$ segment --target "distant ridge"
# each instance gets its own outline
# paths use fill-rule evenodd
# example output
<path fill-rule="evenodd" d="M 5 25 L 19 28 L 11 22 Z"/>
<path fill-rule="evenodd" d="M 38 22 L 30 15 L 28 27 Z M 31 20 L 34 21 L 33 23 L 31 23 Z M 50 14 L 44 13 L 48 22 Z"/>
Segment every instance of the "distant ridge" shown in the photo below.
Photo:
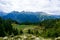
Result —
<path fill-rule="evenodd" d="M 8 12 L 7 15 L 3 15 L 7 13 L 5 13 L 1 12 L 0 13 L 1 15 L 0 16 L 5 19 L 10 19 L 15 20 L 20 23 L 25 22 L 30 22 L 34 23 L 38 22 L 49 19 L 53 19 L 60 18 L 60 15 L 50 15 L 44 12 L 28 12 L 22 11 L 23 12 L 13 11 L 9 13 Z"/>

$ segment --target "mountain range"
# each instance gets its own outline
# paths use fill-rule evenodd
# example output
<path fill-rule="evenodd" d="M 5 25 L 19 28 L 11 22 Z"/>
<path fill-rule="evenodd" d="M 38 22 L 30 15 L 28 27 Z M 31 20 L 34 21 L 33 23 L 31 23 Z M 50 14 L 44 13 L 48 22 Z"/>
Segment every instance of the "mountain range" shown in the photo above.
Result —
<path fill-rule="evenodd" d="M 55 19 L 60 18 L 60 15 L 51 15 L 44 12 L 27 12 L 23 11 L 21 12 L 13 11 L 9 13 L 0 12 L 0 16 L 5 19 L 11 19 L 16 21 L 20 23 L 25 22 L 32 22 L 33 23 L 38 22 L 49 19 Z"/>

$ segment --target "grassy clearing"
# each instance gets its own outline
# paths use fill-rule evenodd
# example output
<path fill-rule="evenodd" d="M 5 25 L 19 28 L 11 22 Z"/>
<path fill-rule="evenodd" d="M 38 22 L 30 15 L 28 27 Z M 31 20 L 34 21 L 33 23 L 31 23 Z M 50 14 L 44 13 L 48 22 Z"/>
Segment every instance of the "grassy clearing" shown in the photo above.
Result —
<path fill-rule="evenodd" d="M 34 28 L 39 26 L 35 25 L 24 25 L 12 24 L 13 28 L 16 28 L 20 30 L 21 29 L 29 29 Z"/>

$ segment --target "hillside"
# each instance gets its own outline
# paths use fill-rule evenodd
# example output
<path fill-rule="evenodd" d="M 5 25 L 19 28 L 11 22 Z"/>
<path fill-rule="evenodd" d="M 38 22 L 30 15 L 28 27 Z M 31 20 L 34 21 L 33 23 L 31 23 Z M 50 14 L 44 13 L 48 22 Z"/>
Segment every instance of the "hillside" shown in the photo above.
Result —
<path fill-rule="evenodd" d="M 19 39 L 22 38 L 22 39 L 32 40 L 32 37 L 35 40 L 37 37 L 39 40 L 41 39 L 42 40 L 44 39 L 44 40 L 50 40 L 51 39 L 51 40 L 57 38 L 57 37 L 60 37 L 60 19 L 49 19 L 49 20 L 45 20 L 39 23 L 38 25 L 35 25 L 35 24 L 29 24 L 29 25 L 25 25 L 25 24 L 17 24 L 14 21 L 11 20 L 4 20 L 4 19 L 0 18 L 0 30 L 1 30 L 1 33 L 0 34 L 1 34 L 0 36 L 2 37 L 3 40 L 5 37 L 7 37 L 7 39 L 9 39 L 10 40 L 12 37 L 14 40 L 15 38 L 18 39 L 19 38 Z M 28 38 L 23 38 L 24 36 Z M 14 31 L 10 30 L 13 29 Z M 6 29 L 7 31 L 5 31 Z M 8 33 L 9 31 L 10 33 Z M 13 33 L 12 35 L 11 33 Z M 26 22 L 26 23 L 28 23 Z M 3 28 L 5 28 L 3 29 Z M 2 34 L 2 33 L 4 33 Z M 5 33 L 7 33 L 5 34 Z M 7 35 L 7 34 L 9 34 Z M 3 34 L 4 34 L 4 35 Z"/>
<path fill-rule="evenodd" d="M 41 38 L 41 40 L 45 39 L 43 40 L 47 39 L 46 40 L 52 39 L 52 40 L 58 37 L 60 37 L 60 15 L 50 15 L 43 12 L 18 12 L 14 11 L 5 15 L 3 15 L 4 13 L 0 15 L 1 16 L 0 19 L 0 38 L 1 36 L 3 40 L 6 36 L 8 40 L 9 39 L 10 40 L 12 37 L 13 39 L 17 38 L 15 39 L 19 38 L 20 39 L 21 38 L 25 40 L 25 39 L 28 40 L 38 40 L 34 38 L 38 38 L 40 40 Z M 22 38 L 25 37 L 27 38 Z M 1 13 L 2 13 L 2 12 L 1 11 Z"/>
<path fill-rule="evenodd" d="M 40 23 L 41 28 L 42 26 L 43 31 L 42 35 L 43 34 L 42 36 L 47 37 L 51 37 L 55 38 L 60 36 L 60 19 L 51 19 L 49 20 L 45 20 Z"/>
<path fill-rule="evenodd" d="M 50 19 L 54 19 L 59 18 L 60 20 L 60 15 L 51 15 L 44 12 L 27 12 L 23 11 L 21 12 L 13 11 L 9 13 L 4 13 L 2 12 L 0 13 L 2 18 L 7 19 L 11 19 L 17 21 L 19 23 L 25 23 L 26 22 L 31 23 L 35 23 L 45 20 Z M 7 15 L 2 15 L 5 14 Z"/>

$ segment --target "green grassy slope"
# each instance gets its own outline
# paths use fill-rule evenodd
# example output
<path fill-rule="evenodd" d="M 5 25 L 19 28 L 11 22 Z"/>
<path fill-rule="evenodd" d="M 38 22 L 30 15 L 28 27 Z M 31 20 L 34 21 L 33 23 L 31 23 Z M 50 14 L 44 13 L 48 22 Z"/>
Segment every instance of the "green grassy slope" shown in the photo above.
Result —
<path fill-rule="evenodd" d="M 12 24 L 13 28 L 17 28 L 18 30 L 21 29 L 29 29 L 34 28 L 39 26 L 35 25 L 24 25 Z"/>

